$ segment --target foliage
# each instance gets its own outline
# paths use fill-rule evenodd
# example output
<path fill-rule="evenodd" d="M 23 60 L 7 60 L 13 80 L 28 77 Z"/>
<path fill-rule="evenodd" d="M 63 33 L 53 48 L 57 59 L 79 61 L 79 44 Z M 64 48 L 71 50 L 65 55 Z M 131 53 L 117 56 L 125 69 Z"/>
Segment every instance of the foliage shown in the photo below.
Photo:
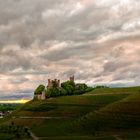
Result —
<path fill-rule="evenodd" d="M 76 84 L 74 92 L 74 94 L 81 94 L 85 93 L 86 89 L 87 89 L 87 85 L 83 83 L 81 84 Z"/>
<path fill-rule="evenodd" d="M 61 92 L 59 87 L 57 87 L 57 83 L 54 79 L 52 82 L 52 87 L 47 88 L 46 93 L 46 97 L 53 97 L 60 96 Z"/>
<path fill-rule="evenodd" d="M 23 104 L 0 104 L 0 111 L 4 111 L 15 110 L 21 106 Z"/>
<path fill-rule="evenodd" d="M 63 88 L 61 88 L 63 87 L 59 88 L 60 95 L 63 96 L 67 95 L 67 91 Z"/>
<path fill-rule="evenodd" d="M 45 88 L 45 86 L 43 85 L 39 85 L 34 92 L 34 94 L 38 94 L 42 93 L 42 92 Z"/>
<path fill-rule="evenodd" d="M 60 95 L 60 91 L 59 88 L 55 87 L 51 87 L 47 89 L 46 92 L 46 96 L 49 97 L 55 97 Z"/>
<path fill-rule="evenodd" d="M 61 83 L 61 87 L 65 89 L 67 91 L 67 95 L 72 95 L 75 88 L 75 86 L 74 82 L 70 81 L 66 81 L 66 82 Z"/>
<path fill-rule="evenodd" d="M 85 91 L 85 92 L 89 92 L 93 90 L 95 88 L 91 87 L 87 87 Z"/>
<path fill-rule="evenodd" d="M 11 124 L 7 125 L 1 125 L 0 128 L 0 140 L 7 140 L 16 139 L 14 140 L 18 139 L 22 139 L 20 140 L 25 139 L 31 138 L 30 137 L 30 133 L 28 129 L 28 128 L 18 125 L 16 125 L 12 122 Z"/>
<path fill-rule="evenodd" d="M 102 85 L 99 85 L 95 86 L 95 89 L 99 89 L 106 88 L 110 88 L 108 86 Z"/>
<path fill-rule="evenodd" d="M 37 94 L 43 93 L 41 92 L 45 90 L 46 96 L 47 98 L 52 97 L 62 96 L 67 95 L 79 95 L 90 91 L 94 89 L 90 87 L 89 87 L 84 83 L 75 84 L 73 81 L 68 81 L 61 83 L 61 87 L 58 87 L 57 83 L 54 79 L 52 82 L 52 87 L 48 87 L 46 90 L 44 85 L 39 85 L 35 91 L 34 93 Z"/>

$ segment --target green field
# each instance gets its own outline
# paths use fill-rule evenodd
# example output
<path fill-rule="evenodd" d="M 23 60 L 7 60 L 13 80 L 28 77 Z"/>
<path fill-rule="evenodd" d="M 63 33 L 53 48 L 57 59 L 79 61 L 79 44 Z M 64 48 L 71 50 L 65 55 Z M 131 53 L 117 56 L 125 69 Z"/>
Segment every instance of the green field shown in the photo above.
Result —
<path fill-rule="evenodd" d="M 140 92 L 139 94 L 140 87 L 134 87 L 132 88 L 112 88 L 96 89 L 91 92 L 82 95 L 64 96 L 54 98 L 50 98 L 45 101 L 31 101 L 27 103 L 12 113 L 12 115 L 0 121 L 3 124 L 10 124 L 12 120 L 16 125 L 21 125 L 28 126 L 33 133 L 42 140 L 79 140 L 77 139 L 84 140 L 115 140 L 120 139 L 125 140 L 129 140 L 133 139 L 136 140 L 140 139 Z"/>
<path fill-rule="evenodd" d="M 104 136 L 100 137 L 86 136 L 74 136 L 68 137 L 64 136 L 62 137 L 53 137 L 41 138 L 41 140 L 115 140 L 117 139 L 112 136 Z"/>
<path fill-rule="evenodd" d="M 8 104 L 0 104 L 0 111 L 12 111 L 18 109 L 19 107 L 23 105 L 24 104 L 14 104 L 10 103 Z"/>

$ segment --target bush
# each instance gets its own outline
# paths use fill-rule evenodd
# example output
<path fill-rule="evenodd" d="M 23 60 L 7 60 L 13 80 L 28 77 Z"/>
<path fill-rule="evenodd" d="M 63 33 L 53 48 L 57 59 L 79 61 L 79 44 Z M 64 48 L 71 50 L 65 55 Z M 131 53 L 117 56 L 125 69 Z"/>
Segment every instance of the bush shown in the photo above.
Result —
<path fill-rule="evenodd" d="M 82 83 L 80 84 L 76 84 L 74 92 L 74 94 L 79 94 L 77 95 L 85 93 L 88 87 L 86 84 Z"/>
<path fill-rule="evenodd" d="M 60 96 L 60 93 L 59 88 L 51 87 L 47 89 L 46 94 L 47 97 L 53 97 Z"/>
<path fill-rule="evenodd" d="M 42 93 L 43 90 L 44 92 L 45 86 L 43 85 L 39 85 L 34 92 L 34 94 L 38 94 Z"/>
<path fill-rule="evenodd" d="M 109 87 L 102 85 L 98 85 L 94 88 L 96 89 L 103 88 L 109 88 Z"/>
<path fill-rule="evenodd" d="M 61 96 L 67 95 L 67 91 L 63 88 L 61 87 L 59 90 Z"/>
<path fill-rule="evenodd" d="M 89 92 L 93 90 L 95 88 L 89 87 L 87 87 L 85 91 L 85 92 Z"/>
<path fill-rule="evenodd" d="M 65 81 L 67 82 L 63 82 L 61 85 L 62 88 L 65 89 L 68 95 L 72 95 L 75 88 L 75 86 L 74 82 L 70 81 Z"/>

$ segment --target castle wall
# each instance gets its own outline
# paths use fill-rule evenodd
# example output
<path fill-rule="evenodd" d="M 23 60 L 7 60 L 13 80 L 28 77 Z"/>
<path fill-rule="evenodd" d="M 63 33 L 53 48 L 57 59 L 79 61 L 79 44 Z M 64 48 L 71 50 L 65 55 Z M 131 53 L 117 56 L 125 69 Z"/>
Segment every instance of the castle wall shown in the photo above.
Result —
<path fill-rule="evenodd" d="M 40 100 L 45 100 L 46 99 L 45 92 L 43 90 L 42 94 L 34 95 L 34 98 Z"/>
<path fill-rule="evenodd" d="M 44 90 L 41 95 L 41 100 L 45 100 L 46 99 L 45 92 Z"/>
<path fill-rule="evenodd" d="M 35 99 L 41 100 L 41 94 L 36 95 L 35 96 L 34 95 Z"/>
<path fill-rule="evenodd" d="M 48 86 L 46 87 L 52 87 L 52 80 L 50 79 L 48 79 Z"/>

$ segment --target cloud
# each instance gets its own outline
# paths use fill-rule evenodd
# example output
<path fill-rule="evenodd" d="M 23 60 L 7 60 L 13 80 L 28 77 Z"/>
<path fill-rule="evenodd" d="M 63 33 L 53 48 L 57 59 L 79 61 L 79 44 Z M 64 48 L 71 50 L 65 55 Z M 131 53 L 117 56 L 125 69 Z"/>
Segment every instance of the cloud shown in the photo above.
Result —
<path fill-rule="evenodd" d="M 33 95 L 33 91 L 40 83 L 46 84 L 48 78 L 58 78 L 62 81 L 67 80 L 69 76 L 74 74 L 77 82 L 85 82 L 90 85 L 103 84 L 107 84 L 113 86 L 121 86 L 140 85 L 140 79 L 139 73 L 140 63 L 139 55 L 140 51 L 140 43 L 139 39 L 140 35 L 140 8 L 139 10 L 140 1 L 136 0 L 93 0 L 59 0 L 55 1 L 49 0 L 8 0 L 4 1 L 0 1 L 0 70 L 0 85 L 1 83 L 0 92 L 1 90 L 0 98 L 4 97 L 3 93 L 8 97 L 21 98 L 25 93 L 25 97 L 29 98 Z"/>

